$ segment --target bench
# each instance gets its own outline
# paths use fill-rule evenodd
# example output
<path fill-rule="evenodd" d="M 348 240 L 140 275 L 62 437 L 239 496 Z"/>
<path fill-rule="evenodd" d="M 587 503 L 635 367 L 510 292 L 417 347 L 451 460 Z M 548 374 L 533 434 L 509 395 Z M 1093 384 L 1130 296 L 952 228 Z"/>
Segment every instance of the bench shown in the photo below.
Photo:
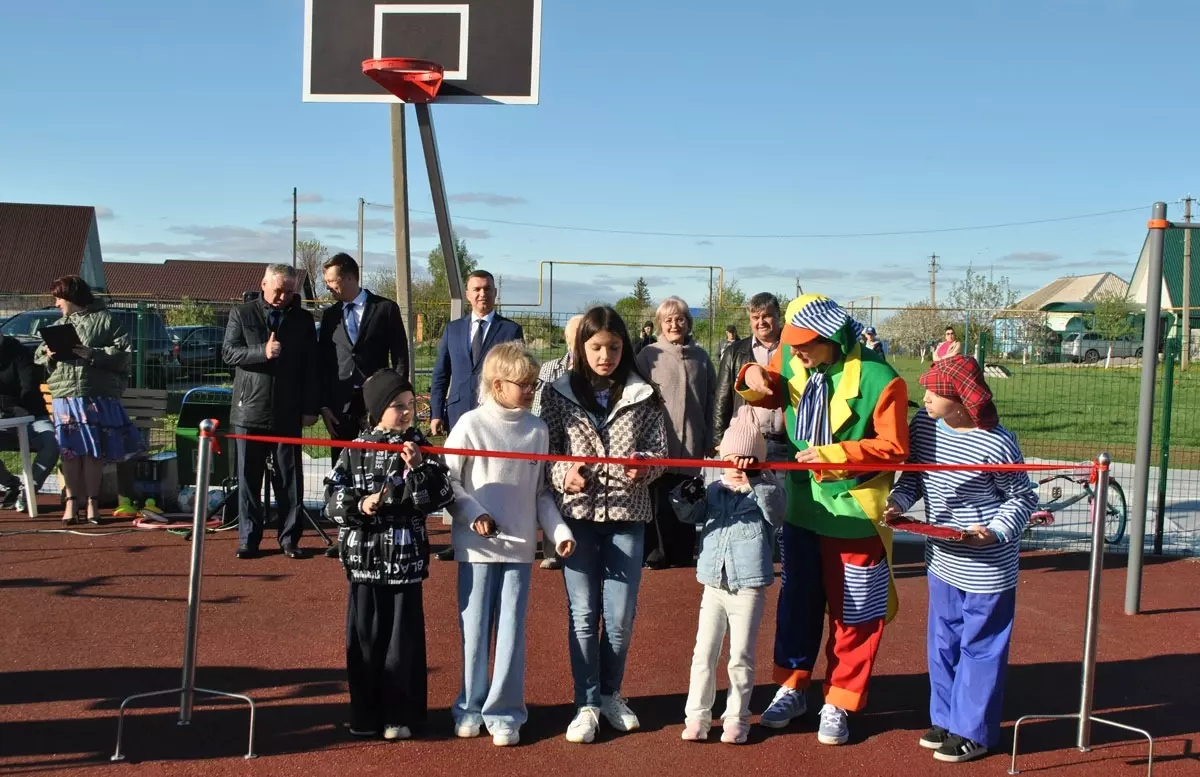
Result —
<path fill-rule="evenodd" d="M 153 433 L 165 431 L 165 426 L 168 402 L 168 392 L 164 390 L 126 388 L 122 395 L 121 402 L 132 422 L 141 430 L 149 446 Z M 53 421 L 52 399 L 47 384 L 41 384 L 40 388 L 49 415 Z M 102 489 L 102 498 L 115 496 L 117 490 L 115 482 L 109 485 L 106 466 L 106 484 Z M 130 473 L 128 477 L 133 481 Z"/>

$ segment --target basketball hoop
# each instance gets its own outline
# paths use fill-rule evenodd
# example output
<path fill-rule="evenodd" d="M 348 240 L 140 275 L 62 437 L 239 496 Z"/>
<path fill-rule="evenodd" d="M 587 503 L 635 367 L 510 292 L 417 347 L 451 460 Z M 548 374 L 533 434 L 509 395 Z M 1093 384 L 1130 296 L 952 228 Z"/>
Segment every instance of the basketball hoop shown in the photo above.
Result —
<path fill-rule="evenodd" d="M 443 81 L 444 69 L 442 65 L 431 61 L 409 58 L 382 58 L 364 60 L 362 64 L 362 72 L 405 103 L 428 103 L 433 101 L 437 96 Z"/>

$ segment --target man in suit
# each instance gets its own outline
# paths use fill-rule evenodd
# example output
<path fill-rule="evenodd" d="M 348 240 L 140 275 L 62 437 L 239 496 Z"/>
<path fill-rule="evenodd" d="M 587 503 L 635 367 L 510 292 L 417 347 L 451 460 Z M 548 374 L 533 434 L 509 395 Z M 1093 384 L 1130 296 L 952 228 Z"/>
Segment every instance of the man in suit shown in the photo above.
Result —
<path fill-rule="evenodd" d="M 483 270 L 475 270 L 466 277 L 465 297 L 471 308 L 470 315 L 448 323 L 443 334 L 434 366 L 431 385 L 431 435 L 447 434 L 459 418 L 477 405 L 477 391 L 484 359 L 494 345 L 513 340 L 524 340 L 521 325 L 495 313 L 496 287 L 492 274 Z M 439 560 L 454 560 L 453 547 L 436 554 Z"/>
<path fill-rule="evenodd" d="M 408 341 L 402 314 L 396 303 L 361 287 L 359 265 L 346 253 L 337 253 L 324 264 L 324 282 L 337 303 L 322 313 L 319 341 L 319 366 L 322 388 L 321 415 L 333 440 L 352 440 L 367 426 L 366 409 L 361 388 L 367 379 L 381 369 L 389 368 L 406 378 L 409 373 Z M 330 447 L 332 465 L 336 464 L 342 448 Z M 327 556 L 338 558 L 338 544 L 333 544 L 326 551 Z"/>
<path fill-rule="evenodd" d="M 302 308 L 296 290 L 296 270 L 285 264 L 268 265 L 261 284 L 262 296 L 232 309 L 227 326 L 222 351 L 225 362 L 235 367 L 231 420 L 235 433 L 299 437 L 303 429 L 316 422 L 320 393 L 316 372 L 317 343 L 313 316 Z M 298 545 L 302 530 L 301 517 L 303 491 L 301 446 L 238 440 L 236 446 L 239 489 L 239 545 L 235 554 L 242 559 L 258 557 L 265 511 L 261 500 L 267 455 L 274 455 L 276 495 L 280 519 L 278 539 L 284 554 L 292 559 L 303 557 Z"/>
<path fill-rule="evenodd" d="M 352 440 L 366 425 L 366 412 L 362 395 L 362 384 L 379 369 L 389 368 L 406 377 L 409 373 L 408 342 L 402 314 L 396 303 L 361 287 L 357 262 L 346 253 L 338 253 L 324 264 L 324 282 L 337 302 L 322 313 L 319 343 L 319 365 L 322 387 L 321 413 L 332 438 L 336 440 Z M 331 459 L 335 465 L 341 449 L 334 447 L 331 451 Z"/>

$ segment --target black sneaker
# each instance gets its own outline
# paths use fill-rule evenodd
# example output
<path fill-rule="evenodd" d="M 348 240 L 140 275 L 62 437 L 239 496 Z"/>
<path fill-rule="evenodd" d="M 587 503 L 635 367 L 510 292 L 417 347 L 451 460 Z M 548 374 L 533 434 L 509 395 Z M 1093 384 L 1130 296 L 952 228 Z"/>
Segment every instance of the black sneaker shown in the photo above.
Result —
<path fill-rule="evenodd" d="M 339 558 L 339 548 L 337 544 L 333 544 L 326 548 L 323 554 L 327 557 L 337 559 Z"/>
<path fill-rule="evenodd" d="M 946 740 L 934 753 L 934 758 L 939 761 L 951 763 L 959 763 L 969 761 L 987 754 L 987 748 L 983 745 L 955 734 L 951 734 Z"/>
<path fill-rule="evenodd" d="M 2 487 L 2 491 L 0 491 L 0 509 L 8 510 L 15 509 L 21 490 L 20 484 L 13 484 L 13 485 Z"/>
<path fill-rule="evenodd" d="M 259 557 L 259 551 L 257 547 L 239 546 L 234 555 L 239 559 L 253 559 Z"/>
<path fill-rule="evenodd" d="M 440 561 L 455 561 L 455 554 L 453 546 L 451 546 L 435 554 L 435 557 Z"/>
<path fill-rule="evenodd" d="M 946 741 L 950 735 L 948 730 L 939 726 L 934 726 L 923 735 L 919 741 L 920 746 L 927 749 L 938 750 Z"/>

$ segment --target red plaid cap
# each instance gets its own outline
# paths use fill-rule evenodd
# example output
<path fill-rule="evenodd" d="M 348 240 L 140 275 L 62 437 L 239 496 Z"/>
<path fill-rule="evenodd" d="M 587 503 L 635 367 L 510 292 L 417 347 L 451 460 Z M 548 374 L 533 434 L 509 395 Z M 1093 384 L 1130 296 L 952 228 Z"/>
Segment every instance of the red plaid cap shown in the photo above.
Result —
<path fill-rule="evenodd" d="M 960 354 L 935 362 L 919 381 L 923 387 L 940 396 L 962 403 L 977 426 L 986 429 L 994 428 L 999 422 L 991 391 L 986 382 L 981 366 L 972 358 Z"/>

